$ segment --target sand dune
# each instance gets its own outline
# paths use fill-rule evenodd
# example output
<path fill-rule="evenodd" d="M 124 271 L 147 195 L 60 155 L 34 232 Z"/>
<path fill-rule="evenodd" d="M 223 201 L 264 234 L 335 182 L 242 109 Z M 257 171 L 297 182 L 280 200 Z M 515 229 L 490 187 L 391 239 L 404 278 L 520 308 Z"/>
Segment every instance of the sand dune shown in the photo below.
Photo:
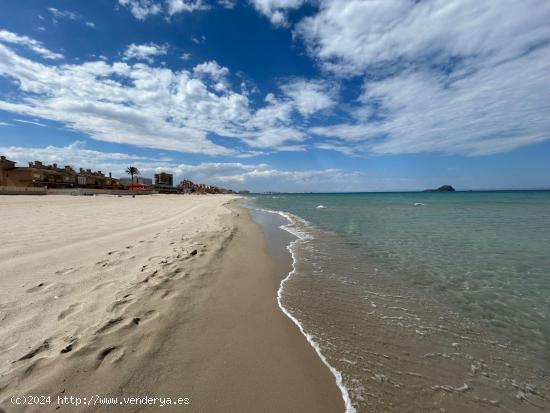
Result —
<path fill-rule="evenodd" d="M 92 397 L 181 397 L 190 400 L 185 406 L 162 407 L 162 411 L 316 411 L 342 411 L 343 405 L 330 374 L 295 328 L 276 306 L 272 267 L 260 229 L 247 217 L 247 212 L 231 204 L 233 196 L 152 196 L 132 198 L 47 196 L 43 197 L 0 197 L 0 206 L 5 222 L 0 237 L 0 405 L 5 411 L 56 411 L 58 396 Z M 60 411 L 159 411 L 159 406 L 70 406 L 61 406 Z M 45 406 L 15 406 L 9 401 L 12 395 L 50 395 L 54 402 Z"/>

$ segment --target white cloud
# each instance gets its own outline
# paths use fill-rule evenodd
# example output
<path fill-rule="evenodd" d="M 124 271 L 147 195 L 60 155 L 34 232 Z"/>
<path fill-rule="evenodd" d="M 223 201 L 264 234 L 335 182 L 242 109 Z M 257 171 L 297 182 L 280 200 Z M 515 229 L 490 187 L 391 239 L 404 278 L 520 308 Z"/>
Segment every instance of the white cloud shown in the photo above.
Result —
<path fill-rule="evenodd" d="M 304 149 L 304 146 L 288 145 L 289 142 L 303 142 L 307 136 L 304 133 L 294 128 L 281 126 L 275 126 L 271 128 L 259 128 L 255 131 L 243 134 L 242 139 L 246 141 L 248 145 L 254 148 L 268 149 L 273 148 L 282 151 L 300 151 Z"/>
<path fill-rule="evenodd" d="M 200 44 L 205 42 L 206 41 L 206 37 L 203 35 L 199 37 L 192 37 L 191 40 L 196 44 Z"/>
<path fill-rule="evenodd" d="M 357 156 L 358 148 L 356 147 L 352 147 L 344 145 L 338 142 L 332 142 L 320 142 L 315 144 L 315 148 L 331 151 L 339 152 L 349 156 Z"/>
<path fill-rule="evenodd" d="M 185 61 L 190 60 L 192 56 L 190 53 L 184 53 L 181 55 L 181 59 Z"/>
<path fill-rule="evenodd" d="M 166 0 L 167 11 L 170 16 L 178 13 L 185 12 L 191 12 L 201 10 L 206 10 L 210 8 L 201 0 Z"/>
<path fill-rule="evenodd" d="M 439 152 L 470 155 L 483 155 L 510 151 L 524 145 L 538 143 L 550 138 L 550 116 L 541 116 L 545 112 L 550 115 L 550 95 L 549 54 L 543 50 L 531 52 L 528 65 L 523 59 L 508 61 L 497 66 L 479 70 L 471 75 L 450 80 L 445 76 L 437 76 L 427 73 L 417 73 L 405 74 L 378 82 L 367 82 L 361 100 L 367 103 L 374 100 L 380 102 L 388 118 L 367 125 L 366 132 L 372 135 L 385 134 L 388 138 L 374 141 L 370 151 L 377 153 L 400 153 Z"/>
<path fill-rule="evenodd" d="M 26 36 L 21 36 L 11 32 L 4 30 L 0 30 L 0 42 L 8 43 L 25 46 L 29 48 L 38 54 L 47 59 L 54 60 L 63 58 L 63 54 L 56 53 L 49 50 L 44 47 L 41 42 Z"/>
<path fill-rule="evenodd" d="M 236 3 L 236 0 L 218 0 L 218 4 L 219 4 L 225 8 L 227 9 L 231 9 L 235 7 Z"/>
<path fill-rule="evenodd" d="M 54 23 L 56 19 L 66 19 L 84 23 L 87 27 L 95 28 L 95 23 L 84 20 L 80 14 L 76 12 L 67 10 L 63 10 L 63 11 L 53 7 L 48 8 L 48 10 L 54 17 Z"/>
<path fill-rule="evenodd" d="M 230 154 L 234 151 L 222 146 L 214 144 L 206 138 L 207 131 L 201 128 L 211 123 L 223 130 L 223 117 L 238 116 L 238 97 L 231 94 L 219 97 L 209 92 L 201 82 L 192 78 L 188 72 L 175 73 L 167 69 L 153 68 L 140 64 L 132 66 L 118 62 L 110 65 L 102 61 L 90 62 L 79 65 L 46 66 L 21 57 L 0 44 L 0 74 L 16 80 L 20 90 L 20 100 L 0 100 L 0 109 L 29 116 L 60 122 L 70 128 L 87 134 L 99 140 L 194 153 L 219 154 Z M 210 123 L 211 117 L 221 117 Z M 201 113 L 203 105 L 206 109 Z"/>
<path fill-rule="evenodd" d="M 192 153 L 245 156 L 256 155 L 259 149 L 273 151 L 291 149 L 290 145 L 303 144 L 307 136 L 292 123 L 292 116 L 295 106 L 291 99 L 280 99 L 270 95 L 261 109 L 253 110 L 246 95 L 233 91 L 225 76 L 230 72 L 213 61 L 196 66 L 194 71 L 174 71 L 141 63 L 113 62 L 95 61 L 69 65 L 49 66 L 21 57 L 12 50 L 0 44 L 0 75 L 12 79 L 19 90 L 17 99 L 0 99 L 0 110 L 61 123 L 68 128 L 85 134 L 97 140 Z M 223 138 L 215 143 L 210 139 L 211 133 Z M 295 150 L 302 150 L 303 146 L 295 146 Z"/>
<path fill-rule="evenodd" d="M 543 0 L 484 2 L 473 0 L 433 0 L 415 1 L 351 0 L 344 3 L 334 0 L 321 0 L 319 13 L 298 23 L 294 33 L 304 40 L 310 54 L 329 72 L 341 77 L 365 76 L 363 90 L 349 114 L 353 118 L 352 122 L 309 129 L 313 134 L 338 139 L 328 144 L 343 150 L 387 154 L 433 152 L 473 155 L 482 155 L 509 151 L 524 145 L 536 143 L 550 138 L 550 101 L 550 17 L 550 3 Z"/>
<path fill-rule="evenodd" d="M 76 12 L 65 10 L 67 11 L 62 11 L 56 8 L 51 7 L 47 9 L 54 17 L 62 19 L 78 20 L 80 19 L 80 15 Z"/>
<path fill-rule="evenodd" d="M 209 76 L 214 80 L 220 80 L 226 77 L 229 73 L 229 69 L 225 67 L 220 66 L 216 61 L 209 61 L 201 64 L 197 65 L 193 68 L 194 73 L 200 75 L 205 75 Z"/>
<path fill-rule="evenodd" d="M 152 15 L 156 15 L 162 12 L 162 8 L 160 4 L 153 0 L 118 0 L 120 5 L 128 7 L 130 11 L 135 18 L 139 20 L 143 20 Z"/>
<path fill-rule="evenodd" d="M 46 127 L 48 126 L 44 124 L 39 122 L 26 120 L 18 119 L 13 119 L 14 122 L 22 123 L 24 124 L 28 124 L 41 127 Z"/>
<path fill-rule="evenodd" d="M 237 77 L 213 60 L 196 65 L 193 69 L 178 71 L 153 66 L 153 58 L 162 46 L 152 47 L 153 53 L 131 53 L 149 63 L 89 62 L 77 65 L 46 65 L 22 57 L 10 48 L 0 45 L 0 75 L 10 78 L 19 89 L 18 99 L 0 100 L 0 109 L 37 118 L 53 120 L 100 140 L 189 152 L 240 156 L 286 150 L 300 151 L 312 146 L 352 155 L 439 152 L 452 154 L 481 155 L 508 151 L 550 138 L 550 25 L 550 3 L 540 0 L 528 0 L 521 4 L 507 0 L 498 3 L 469 0 L 397 0 L 390 2 L 378 0 L 351 1 L 319 0 L 317 13 L 297 24 L 293 33 L 305 42 L 308 53 L 323 67 L 325 79 L 279 79 L 280 90 L 266 95 L 264 103 L 256 101 L 262 95 L 249 93 L 246 83 L 234 89 L 231 82 Z M 292 10 L 302 2 L 255 1 L 253 5 L 267 12 Z M 6 32 L 18 40 L 10 43 L 43 46 L 36 40 Z"/>
<path fill-rule="evenodd" d="M 136 19 L 140 20 L 144 20 L 149 17 L 163 13 L 172 16 L 179 13 L 206 10 L 210 9 L 210 6 L 203 0 L 164 0 L 164 2 L 157 0 L 118 0 L 120 5 L 128 7 Z M 230 2 L 225 2 L 228 4 L 222 3 L 227 9 Z"/>
<path fill-rule="evenodd" d="M 152 64 L 155 56 L 167 55 L 168 47 L 165 45 L 160 45 L 153 43 L 143 44 L 139 45 L 132 43 L 127 48 L 123 54 L 123 59 L 126 60 L 136 59 L 137 60 L 144 60 Z"/>
<path fill-rule="evenodd" d="M 250 0 L 258 12 L 268 17 L 272 24 L 276 26 L 285 26 L 288 24 L 287 19 L 287 14 L 289 10 L 297 9 L 304 4 L 308 0 Z"/>
<path fill-rule="evenodd" d="M 494 62 L 516 57 L 528 48 L 539 45 L 550 37 L 550 27 L 547 23 L 550 16 L 550 3 L 544 0 L 526 0 L 520 3 L 509 0 L 498 2 L 482 2 L 475 0 L 427 0 L 423 1 L 401 0 L 389 1 L 381 0 L 351 0 L 344 3 L 336 0 L 324 0 L 319 13 L 312 17 L 306 18 L 297 26 L 296 33 L 303 38 L 314 56 L 326 62 L 328 66 L 340 71 L 363 70 L 376 64 L 394 62 L 399 59 L 416 62 L 422 58 L 430 64 L 447 61 L 448 57 L 483 58 Z"/>
<path fill-rule="evenodd" d="M 334 106 L 335 102 L 331 96 L 332 92 L 327 84 L 317 81 L 308 81 L 304 79 L 297 79 L 285 84 L 281 88 L 286 95 L 292 98 L 299 112 L 304 116 L 309 116 L 317 112 Z"/>
<path fill-rule="evenodd" d="M 76 141 L 64 147 L 49 146 L 41 148 L 33 147 L 18 147 L 14 146 L 4 147 L 0 147 L 0 153 L 10 159 L 15 161 L 23 166 L 30 161 L 39 160 L 45 163 L 56 163 L 59 165 L 70 165 L 74 167 L 94 168 L 105 171 L 112 167 L 112 172 L 124 173 L 124 165 L 129 161 L 143 161 L 150 160 L 147 158 L 123 153 L 111 152 L 104 152 L 87 149 L 84 141 Z"/>
<path fill-rule="evenodd" d="M 266 164 L 220 163 L 202 163 L 197 165 L 179 165 L 170 169 L 176 176 L 188 177 L 197 182 L 208 182 L 227 187 L 239 189 L 243 188 L 255 191 L 273 190 L 278 191 L 294 191 L 298 192 L 309 191 L 334 191 L 346 189 L 350 190 L 360 188 L 364 183 L 366 174 L 358 172 L 347 172 L 340 169 L 300 170 L 282 170 Z"/>
<path fill-rule="evenodd" d="M 309 131 L 316 135 L 327 137 L 337 138 L 349 142 L 366 140 L 369 136 L 369 132 L 373 131 L 365 124 L 335 124 L 328 126 L 319 126 L 310 128 Z"/>

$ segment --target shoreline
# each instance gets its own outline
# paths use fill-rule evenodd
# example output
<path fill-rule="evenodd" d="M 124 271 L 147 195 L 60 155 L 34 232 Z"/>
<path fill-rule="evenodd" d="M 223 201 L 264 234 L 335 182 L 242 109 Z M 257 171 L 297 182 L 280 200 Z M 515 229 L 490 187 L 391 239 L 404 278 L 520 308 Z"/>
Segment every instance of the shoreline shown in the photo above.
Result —
<path fill-rule="evenodd" d="M 147 213 L 140 217 L 137 211 L 126 212 L 133 218 L 110 225 L 90 223 L 87 232 L 53 236 L 58 262 L 53 262 L 47 251 L 28 255 L 29 259 L 43 258 L 29 267 L 27 274 L 9 274 L 1 280 L 20 300 L 17 305 L 4 294 L 0 298 L 4 331 L 11 333 L 10 342 L 1 343 L 5 349 L 20 343 L 27 347 L 14 353 L 0 353 L 3 366 L 10 365 L 0 378 L 0 407 L 6 411 L 54 411 L 56 406 L 50 409 L 17 408 L 6 403 L 10 394 L 78 395 L 188 397 L 190 405 L 176 408 L 165 406 L 162 411 L 275 411 L 332 412 L 345 410 L 331 374 L 291 321 L 281 312 L 276 300 L 279 270 L 290 263 L 276 262 L 268 255 L 266 238 L 260 226 L 252 220 L 247 209 L 236 205 L 235 197 L 219 196 L 177 199 L 167 196 L 154 199 L 163 205 L 148 205 L 147 199 L 91 199 L 39 197 L 55 204 L 73 203 L 74 208 L 113 208 L 114 216 L 135 205 L 161 210 L 191 202 L 185 213 L 168 220 L 161 216 L 136 233 L 131 231 L 140 219 L 150 218 Z M 0 255 L 3 264 L 11 262 L 10 273 L 25 262 L 25 253 L 16 249 L 14 240 L 10 249 Z M 43 311 L 34 322 L 37 328 L 33 337 L 18 337 L 16 333 L 25 328 L 30 311 Z M 41 246 L 40 235 L 31 226 L 21 229 L 22 244 Z M 79 295 L 77 287 L 86 294 L 106 282 L 111 291 L 91 306 L 94 296 Z M 57 274 L 84 247 L 97 249 L 73 260 L 80 266 L 71 272 Z M 106 407 L 61 406 L 60 411 L 111 411 Z M 30 212 L 39 228 L 46 211 Z M 153 406 L 141 406 L 138 411 L 159 411 Z M 0 208 L 8 208 L 9 201 L 0 198 Z M 117 238 L 114 234 L 123 227 L 129 230 Z M 136 411 L 135 405 L 132 409 L 117 407 L 117 411 Z M 132 239 L 131 249 L 120 242 Z M 41 331 L 41 324 L 46 324 L 49 331 Z M 71 250 L 70 241 L 80 246 Z M 144 243 L 135 243 L 142 236 Z M 106 253 L 107 260 L 98 259 Z M 113 253 L 113 245 L 120 247 Z"/>
<path fill-rule="evenodd" d="M 356 413 L 356 409 L 353 405 L 348 389 L 343 382 L 343 377 L 341 372 L 331 365 L 323 353 L 319 344 L 315 340 L 313 336 L 305 331 L 304 327 L 296 317 L 282 303 L 285 284 L 296 274 L 296 267 L 297 261 L 294 250 L 294 246 L 299 242 L 307 239 L 308 235 L 292 228 L 293 218 L 288 213 L 281 211 L 277 211 L 261 208 L 254 208 L 260 213 L 272 214 L 283 218 L 286 223 L 278 226 L 278 229 L 285 231 L 293 237 L 284 248 L 289 252 L 292 260 L 292 268 L 285 277 L 281 279 L 277 293 L 277 302 L 280 309 L 296 326 L 300 332 L 314 350 L 324 365 L 329 369 L 335 380 L 336 384 L 340 391 L 345 407 L 345 413 Z M 269 230 L 266 225 L 261 225 L 266 233 L 266 237 L 269 238 Z M 296 216 L 294 219 L 300 219 Z"/>

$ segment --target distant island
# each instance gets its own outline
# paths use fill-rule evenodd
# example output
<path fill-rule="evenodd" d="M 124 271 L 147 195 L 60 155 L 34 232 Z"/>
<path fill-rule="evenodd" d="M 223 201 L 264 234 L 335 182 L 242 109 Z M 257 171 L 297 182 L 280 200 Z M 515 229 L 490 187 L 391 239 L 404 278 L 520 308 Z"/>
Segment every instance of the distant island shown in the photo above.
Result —
<path fill-rule="evenodd" d="M 436 189 L 429 189 L 423 191 L 425 192 L 453 192 L 456 190 L 450 185 L 444 185 Z"/>

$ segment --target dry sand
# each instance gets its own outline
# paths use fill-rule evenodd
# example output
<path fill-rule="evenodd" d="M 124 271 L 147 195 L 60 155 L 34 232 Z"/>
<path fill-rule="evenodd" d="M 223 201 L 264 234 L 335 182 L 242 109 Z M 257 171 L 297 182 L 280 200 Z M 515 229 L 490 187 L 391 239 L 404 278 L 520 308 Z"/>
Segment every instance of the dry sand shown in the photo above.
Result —
<path fill-rule="evenodd" d="M 67 197 L 63 196 L 28 197 L 2 196 L 0 202 L 2 222 L 0 258 L 0 411 L 62 411 L 295 412 L 336 412 L 345 410 L 333 377 L 295 327 L 278 308 L 275 297 L 278 280 L 286 274 L 276 274 L 261 230 L 230 196 Z M 172 407 L 124 405 L 123 397 L 188 397 L 189 404 Z M 57 406 L 58 395 L 98 401 L 94 395 L 117 397 L 118 406 Z M 14 406 L 9 399 L 14 395 L 51 396 L 50 404 L 35 406 Z"/>

